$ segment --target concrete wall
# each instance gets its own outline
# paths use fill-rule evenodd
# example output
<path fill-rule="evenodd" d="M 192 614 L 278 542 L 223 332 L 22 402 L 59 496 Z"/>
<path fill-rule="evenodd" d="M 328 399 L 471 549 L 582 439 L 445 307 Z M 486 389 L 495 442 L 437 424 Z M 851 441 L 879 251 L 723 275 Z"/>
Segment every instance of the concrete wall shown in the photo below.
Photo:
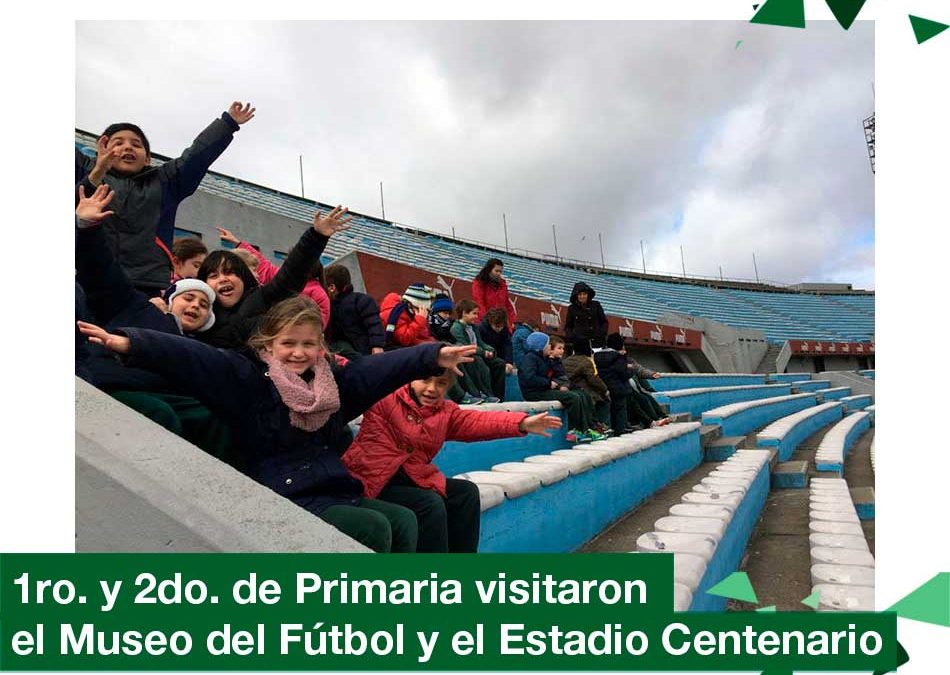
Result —
<path fill-rule="evenodd" d="M 210 250 L 220 248 L 219 238 L 214 226 L 220 226 L 229 229 L 239 238 L 257 246 L 266 257 L 275 262 L 275 250 L 286 254 L 308 227 L 307 223 L 266 211 L 199 190 L 194 195 L 183 202 L 177 212 L 176 227 L 201 233 L 202 239 Z"/>
<path fill-rule="evenodd" d="M 313 515 L 171 433 L 83 381 L 76 378 L 76 550 L 82 552 L 132 551 L 137 552 L 369 552 L 366 548 Z"/>
<path fill-rule="evenodd" d="M 765 333 L 759 330 L 747 329 L 737 329 L 710 319 L 675 313 L 661 315 L 658 319 L 660 323 L 702 331 L 705 335 L 703 342 L 702 353 L 708 360 L 715 373 L 753 373 L 768 349 Z"/>

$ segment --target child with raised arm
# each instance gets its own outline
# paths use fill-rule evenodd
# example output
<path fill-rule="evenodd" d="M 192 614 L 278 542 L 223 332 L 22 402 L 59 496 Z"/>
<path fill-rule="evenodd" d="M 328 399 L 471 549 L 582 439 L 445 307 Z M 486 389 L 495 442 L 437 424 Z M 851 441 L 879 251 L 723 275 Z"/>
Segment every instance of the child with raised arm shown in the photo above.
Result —
<path fill-rule="evenodd" d="M 350 218 L 345 207 L 337 206 L 327 214 L 317 211 L 314 216 L 312 227 L 305 231 L 271 281 L 261 285 L 241 258 L 231 251 L 217 250 L 208 255 L 198 272 L 198 278 L 207 282 L 216 293 L 215 313 L 217 318 L 215 326 L 201 336 L 202 340 L 217 347 L 235 349 L 242 347 L 254 332 L 263 315 L 275 304 L 300 293 L 306 282 L 308 272 L 314 260 L 318 260 L 329 239 L 334 233 L 348 229 Z"/>
<path fill-rule="evenodd" d="M 547 430 L 560 428 L 561 420 L 546 413 L 529 416 L 525 413 L 493 412 L 462 409 L 444 398 L 455 377 L 454 372 L 447 371 L 427 378 L 414 380 L 377 403 L 366 412 L 358 435 L 342 459 L 351 473 L 363 483 L 365 496 L 403 505 L 415 513 L 419 531 L 417 552 L 477 552 L 480 527 L 480 505 L 478 488 L 470 481 L 448 478 L 431 462 L 447 440 L 470 442 L 520 436 L 530 433 L 548 436 Z"/>
<path fill-rule="evenodd" d="M 245 460 L 245 474 L 298 504 L 374 550 L 410 552 L 416 550 L 416 516 L 404 507 L 363 497 L 363 485 L 349 474 L 340 459 L 350 438 L 347 424 L 379 400 L 411 381 L 458 368 L 474 350 L 470 347 L 448 347 L 437 343 L 370 356 L 340 368 L 325 352 L 320 312 L 308 298 L 292 297 L 270 309 L 245 351 L 220 350 L 196 341 L 132 327 L 111 334 L 96 326 L 80 322 L 79 329 L 91 339 L 123 357 L 124 363 L 156 372 L 186 388 L 227 423 Z"/>
<path fill-rule="evenodd" d="M 281 267 L 272 262 L 250 243 L 239 239 L 228 229 L 221 227 L 215 227 L 222 241 L 226 241 L 235 245 L 237 251 L 246 252 L 257 262 L 252 270 L 259 283 L 263 285 L 272 281 Z M 323 268 L 318 257 L 311 265 L 306 274 L 306 282 L 301 294 L 311 298 L 320 309 L 326 326 L 330 325 L 331 303 L 328 293 L 324 288 L 322 277 Z"/>
<path fill-rule="evenodd" d="M 172 252 L 175 218 L 178 205 L 195 191 L 211 165 L 231 143 L 234 133 L 254 116 L 255 110 L 251 105 L 234 102 L 227 111 L 209 125 L 179 157 L 156 167 L 151 166 L 150 145 L 143 131 L 132 123 L 115 123 L 108 126 L 97 141 L 97 157 L 93 159 L 75 150 L 76 185 L 83 185 L 87 194 L 92 194 L 103 182 L 115 191 L 114 215 L 103 224 L 114 256 L 137 288 L 154 297 L 170 283 L 172 271 Z"/>

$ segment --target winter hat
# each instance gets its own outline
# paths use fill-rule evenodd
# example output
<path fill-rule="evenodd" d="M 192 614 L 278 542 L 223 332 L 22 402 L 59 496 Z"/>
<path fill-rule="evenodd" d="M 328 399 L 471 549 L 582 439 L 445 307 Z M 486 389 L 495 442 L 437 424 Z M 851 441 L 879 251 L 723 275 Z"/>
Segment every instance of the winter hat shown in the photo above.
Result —
<path fill-rule="evenodd" d="M 197 329 L 199 333 L 208 330 L 214 325 L 215 319 L 213 311 L 213 306 L 216 297 L 214 292 L 209 285 L 199 279 L 191 278 L 183 278 L 169 286 L 164 293 L 164 298 L 166 303 L 170 309 L 173 299 L 177 296 L 190 291 L 197 291 L 203 293 L 207 296 L 209 304 L 208 313 L 204 324 Z"/>
<path fill-rule="evenodd" d="M 444 312 L 452 312 L 453 308 L 453 304 L 451 298 L 444 294 L 438 294 L 432 301 L 430 309 L 431 313 Z"/>
<path fill-rule="evenodd" d="M 420 307 L 428 310 L 431 304 L 433 296 L 433 290 L 429 287 L 421 283 L 410 284 L 403 295 L 402 299 L 413 306 Z"/>
<path fill-rule="evenodd" d="M 624 340 L 622 336 L 618 333 L 612 333 L 607 336 L 606 342 L 607 348 L 613 349 L 619 351 L 624 348 Z"/>
<path fill-rule="evenodd" d="M 532 351 L 542 352 L 549 342 L 549 336 L 542 332 L 532 332 L 526 339 L 525 346 Z"/>

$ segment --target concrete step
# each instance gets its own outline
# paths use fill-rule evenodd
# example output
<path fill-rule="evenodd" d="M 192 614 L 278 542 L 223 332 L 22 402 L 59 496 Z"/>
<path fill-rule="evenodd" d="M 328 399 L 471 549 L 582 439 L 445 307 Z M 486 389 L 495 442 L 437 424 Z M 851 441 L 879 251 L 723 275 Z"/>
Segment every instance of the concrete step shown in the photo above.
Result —
<path fill-rule="evenodd" d="M 801 489 L 807 487 L 808 481 L 808 461 L 791 461 L 779 463 L 775 466 L 772 475 L 772 487 L 785 489 L 792 488 Z"/>
<path fill-rule="evenodd" d="M 860 487 L 850 489 L 850 494 L 860 520 L 873 520 L 875 517 L 875 493 L 873 487 Z"/>
<path fill-rule="evenodd" d="M 706 447 L 707 445 L 721 436 L 721 425 L 702 425 L 700 428 L 700 434 L 701 446 Z"/>
<path fill-rule="evenodd" d="M 747 436 L 735 436 L 721 437 L 704 444 L 705 450 L 705 461 L 709 462 L 714 461 L 724 461 L 734 454 L 738 449 L 746 447 Z"/>
<path fill-rule="evenodd" d="M 688 422 L 692 421 L 691 414 L 687 412 L 677 413 L 670 416 L 675 424 L 676 423 Z"/>

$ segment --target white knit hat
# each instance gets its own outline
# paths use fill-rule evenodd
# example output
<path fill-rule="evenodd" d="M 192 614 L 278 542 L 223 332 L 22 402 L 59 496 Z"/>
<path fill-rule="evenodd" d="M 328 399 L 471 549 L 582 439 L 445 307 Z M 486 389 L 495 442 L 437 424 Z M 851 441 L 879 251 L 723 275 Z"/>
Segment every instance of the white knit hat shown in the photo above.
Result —
<path fill-rule="evenodd" d="M 196 330 L 202 332 L 209 329 L 214 325 L 215 319 L 213 311 L 213 307 L 216 297 L 215 293 L 207 283 L 195 278 L 184 278 L 175 282 L 165 291 L 164 296 L 165 301 L 170 309 L 173 299 L 177 296 L 190 291 L 197 291 L 203 293 L 207 296 L 209 304 L 208 313 L 204 324 Z"/>

